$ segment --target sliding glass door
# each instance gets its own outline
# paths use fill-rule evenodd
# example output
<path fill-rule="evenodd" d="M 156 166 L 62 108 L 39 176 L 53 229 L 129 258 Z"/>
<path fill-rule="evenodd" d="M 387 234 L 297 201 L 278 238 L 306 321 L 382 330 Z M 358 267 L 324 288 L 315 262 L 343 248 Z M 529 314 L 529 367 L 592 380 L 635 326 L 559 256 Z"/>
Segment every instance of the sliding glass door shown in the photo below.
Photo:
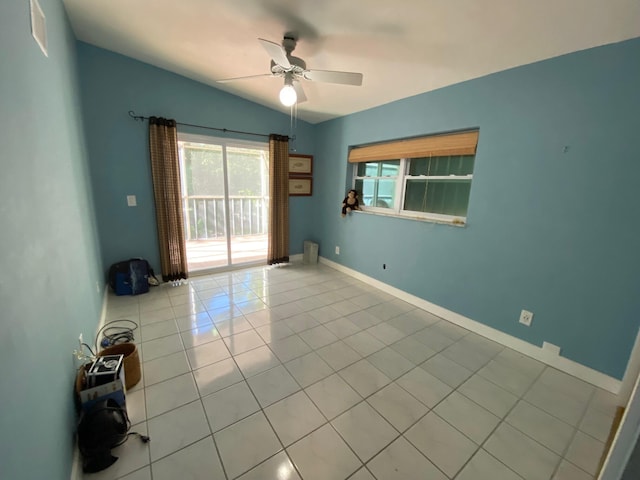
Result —
<path fill-rule="evenodd" d="M 234 141 L 201 135 L 179 134 L 179 149 L 183 189 L 183 203 L 188 264 L 190 272 L 201 272 L 218 268 L 265 262 L 267 254 L 268 214 L 268 144 L 244 141 Z"/>

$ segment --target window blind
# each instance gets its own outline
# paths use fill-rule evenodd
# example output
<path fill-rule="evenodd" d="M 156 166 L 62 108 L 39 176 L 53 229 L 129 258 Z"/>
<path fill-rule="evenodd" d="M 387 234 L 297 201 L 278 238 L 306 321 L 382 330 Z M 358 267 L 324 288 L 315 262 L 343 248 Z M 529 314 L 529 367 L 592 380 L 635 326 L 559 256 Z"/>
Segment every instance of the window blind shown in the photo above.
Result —
<path fill-rule="evenodd" d="M 349 153 L 348 162 L 353 163 L 388 160 L 393 159 L 461 155 L 475 155 L 478 138 L 478 130 L 451 134 L 435 135 L 409 139 L 386 142 L 378 144 L 352 148 Z"/>

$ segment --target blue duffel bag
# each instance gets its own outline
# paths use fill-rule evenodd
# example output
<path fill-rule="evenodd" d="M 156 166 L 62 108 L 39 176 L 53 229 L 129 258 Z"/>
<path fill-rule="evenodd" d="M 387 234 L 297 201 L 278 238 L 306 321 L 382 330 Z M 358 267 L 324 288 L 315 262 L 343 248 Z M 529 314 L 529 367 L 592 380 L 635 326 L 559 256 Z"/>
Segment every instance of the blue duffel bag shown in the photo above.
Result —
<path fill-rule="evenodd" d="M 116 295 L 136 295 L 149 292 L 149 284 L 155 285 L 159 284 L 152 269 L 147 261 L 141 258 L 135 258 L 129 260 L 116 263 L 112 265 L 109 270 L 109 284 Z"/>

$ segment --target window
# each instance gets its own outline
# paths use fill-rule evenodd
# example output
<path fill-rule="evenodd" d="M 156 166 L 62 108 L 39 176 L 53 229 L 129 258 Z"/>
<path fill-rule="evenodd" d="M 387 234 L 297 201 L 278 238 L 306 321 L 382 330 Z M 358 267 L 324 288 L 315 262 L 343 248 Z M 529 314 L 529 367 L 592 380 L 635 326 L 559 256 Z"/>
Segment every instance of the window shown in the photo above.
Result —
<path fill-rule="evenodd" d="M 456 134 L 432 136 L 354 148 L 350 151 L 349 161 L 353 163 L 353 187 L 359 192 L 361 203 L 366 211 L 458 224 L 465 223 L 473 174 L 478 131 Z"/>
<path fill-rule="evenodd" d="M 396 189 L 396 185 L 400 167 L 400 160 L 385 160 L 387 161 L 375 162 L 359 163 L 355 165 L 356 173 L 355 185 L 354 187 L 358 192 L 362 203 L 367 206 L 371 206 L 383 208 L 394 208 L 396 197 L 395 193 Z"/>

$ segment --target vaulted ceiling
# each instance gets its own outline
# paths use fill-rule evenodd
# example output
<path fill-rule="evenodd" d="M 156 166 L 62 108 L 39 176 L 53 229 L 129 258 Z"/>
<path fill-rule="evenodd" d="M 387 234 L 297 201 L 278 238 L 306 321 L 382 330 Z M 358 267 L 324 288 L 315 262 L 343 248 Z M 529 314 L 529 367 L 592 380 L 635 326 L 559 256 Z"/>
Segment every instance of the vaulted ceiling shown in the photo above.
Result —
<path fill-rule="evenodd" d="M 301 80 L 308 100 L 297 106 L 298 117 L 312 124 L 510 68 L 573 52 L 640 36 L 640 0 L 395 0 L 134 0 L 63 0 L 77 39 L 176 73 L 283 112 L 290 110 L 279 103 L 278 94 L 283 85 L 283 78 L 263 76 L 221 84 L 216 80 L 270 73 L 270 57 L 257 38 L 281 43 L 285 33 L 292 33 L 299 39 L 293 55 L 305 59 L 308 69 L 360 72 L 365 76 L 361 87 Z"/>

